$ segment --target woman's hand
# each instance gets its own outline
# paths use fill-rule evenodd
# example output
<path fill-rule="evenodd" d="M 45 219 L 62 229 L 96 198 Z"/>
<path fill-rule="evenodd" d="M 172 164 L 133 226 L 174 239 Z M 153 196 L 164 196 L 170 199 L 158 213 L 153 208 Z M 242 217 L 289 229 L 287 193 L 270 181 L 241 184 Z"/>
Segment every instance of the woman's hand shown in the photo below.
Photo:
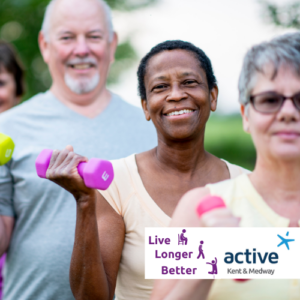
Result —
<path fill-rule="evenodd" d="M 217 208 L 207 212 L 202 215 L 199 220 L 200 224 L 197 226 L 206 227 L 238 227 L 240 222 L 241 218 L 237 217 L 234 216 L 230 210 L 226 207 L 222 208 Z"/>
<path fill-rule="evenodd" d="M 229 208 L 225 207 L 219 207 L 203 213 L 200 218 L 197 213 L 197 208 L 201 200 L 210 195 L 209 188 L 205 187 L 203 188 L 198 188 L 190 191 L 183 196 L 175 210 L 170 225 L 172 227 L 238 227 L 240 222 L 240 218 L 233 215 Z"/>
<path fill-rule="evenodd" d="M 78 172 L 77 167 L 80 162 L 86 162 L 89 160 L 87 158 L 77 154 L 73 152 L 73 146 L 68 146 L 63 150 L 54 150 L 52 155 L 48 169 L 46 173 L 46 178 L 54 182 L 68 191 L 74 196 L 77 202 L 82 202 L 86 201 L 89 197 L 95 193 L 95 190 L 89 188 L 85 186 L 84 182 Z"/>

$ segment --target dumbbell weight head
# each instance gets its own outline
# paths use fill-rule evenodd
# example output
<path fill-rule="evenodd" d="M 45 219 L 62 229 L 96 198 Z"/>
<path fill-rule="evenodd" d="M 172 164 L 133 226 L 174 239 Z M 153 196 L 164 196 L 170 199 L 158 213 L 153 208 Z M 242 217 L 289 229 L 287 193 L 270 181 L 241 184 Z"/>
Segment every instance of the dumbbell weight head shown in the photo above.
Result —
<path fill-rule="evenodd" d="M 92 158 L 87 162 L 80 162 L 77 168 L 79 174 L 83 179 L 87 187 L 95 189 L 106 190 L 109 186 L 113 180 L 114 176 L 113 167 L 110 161 L 102 160 L 96 158 Z M 37 158 L 35 163 L 38 176 L 42 178 L 46 178 L 46 173 L 49 166 L 53 150 L 49 149 L 44 149 Z"/>
<path fill-rule="evenodd" d="M 4 134 L 0 133 L 0 165 L 4 165 L 5 164 L 11 159 L 14 149 L 15 146 L 14 143 L 10 137 Z"/>
<path fill-rule="evenodd" d="M 205 213 L 217 208 L 225 208 L 226 206 L 224 201 L 221 197 L 209 195 L 209 196 L 204 197 L 201 202 L 200 202 L 196 208 L 196 211 L 199 217 L 200 217 Z M 234 279 L 235 281 L 240 282 L 244 282 L 250 280 L 248 279 Z"/>
<path fill-rule="evenodd" d="M 91 158 L 87 163 L 85 162 L 81 162 L 78 166 L 78 172 L 79 174 L 83 179 L 87 187 L 95 189 L 106 190 L 110 185 L 113 180 L 114 176 L 113 168 L 111 162 L 106 160 L 102 160 L 95 158 Z"/>
<path fill-rule="evenodd" d="M 198 216 L 200 217 L 205 213 L 214 209 L 219 208 L 225 208 L 226 206 L 222 198 L 217 196 L 215 196 L 209 195 L 211 196 L 207 196 L 204 198 L 202 200 L 199 204 L 196 209 Z"/>
<path fill-rule="evenodd" d="M 41 151 L 41 152 L 38 156 L 35 163 L 37 174 L 38 176 L 42 178 L 46 178 L 46 173 L 49 166 L 53 150 L 49 149 L 45 149 Z"/>

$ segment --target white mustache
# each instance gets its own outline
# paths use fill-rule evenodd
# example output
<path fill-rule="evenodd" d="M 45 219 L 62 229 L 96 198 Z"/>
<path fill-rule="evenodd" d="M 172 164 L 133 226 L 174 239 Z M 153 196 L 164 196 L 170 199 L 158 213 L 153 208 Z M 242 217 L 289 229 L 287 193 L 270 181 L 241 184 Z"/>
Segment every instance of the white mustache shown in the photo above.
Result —
<path fill-rule="evenodd" d="M 71 59 L 66 62 L 67 65 L 84 64 L 91 64 L 96 66 L 97 64 L 97 60 L 95 58 L 91 57 L 88 57 L 84 58 L 77 58 Z"/>

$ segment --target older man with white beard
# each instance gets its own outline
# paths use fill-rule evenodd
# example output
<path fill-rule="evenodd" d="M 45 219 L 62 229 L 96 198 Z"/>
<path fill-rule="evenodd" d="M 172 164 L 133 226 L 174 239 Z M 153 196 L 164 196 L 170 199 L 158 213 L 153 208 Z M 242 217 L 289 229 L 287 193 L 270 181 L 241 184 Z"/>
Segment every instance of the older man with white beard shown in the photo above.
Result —
<path fill-rule="evenodd" d="M 0 255 L 7 251 L 7 260 L 5 270 L 4 300 L 48 299 L 63 300 L 74 299 L 69 286 L 68 273 L 74 239 L 76 210 L 76 205 L 72 195 L 50 181 L 39 178 L 35 170 L 35 160 L 43 148 L 61 149 L 69 144 L 73 145 L 76 152 L 89 158 L 96 157 L 107 159 L 114 159 L 127 156 L 135 152 L 142 152 L 156 145 L 156 136 L 153 126 L 144 120 L 141 110 L 126 103 L 118 96 L 108 91 L 105 85 L 110 64 L 113 60 L 117 42 L 117 36 L 113 31 L 109 7 L 101 0 L 52 0 L 47 8 L 41 32 L 39 36 L 39 44 L 44 60 L 48 64 L 53 82 L 49 91 L 37 95 L 28 101 L 9 111 L 1 114 L 0 131 L 12 137 L 16 145 L 13 158 L 10 163 L 0 168 Z"/>

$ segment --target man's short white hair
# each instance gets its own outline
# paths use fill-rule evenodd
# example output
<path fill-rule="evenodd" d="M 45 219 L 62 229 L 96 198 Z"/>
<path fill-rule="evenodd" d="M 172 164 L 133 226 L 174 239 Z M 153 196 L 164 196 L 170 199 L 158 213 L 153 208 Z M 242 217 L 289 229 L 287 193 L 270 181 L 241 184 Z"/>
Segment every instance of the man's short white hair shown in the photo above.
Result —
<path fill-rule="evenodd" d="M 55 3 L 59 0 L 51 0 L 47 6 L 45 12 L 41 30 L 43 34 L 46 41 L 49 42 L 50 38 L 49 37 L 51 25 L 51 17 Z M 111 10 L 107 3 L 105 1 L 101 0 L 97 0 L 102 6 L 103 7 L 107 25 L 109 37 L 109 41 L 112 41 L 113 37 L 113 32 L 114 34 L 112 19 Z"/>

